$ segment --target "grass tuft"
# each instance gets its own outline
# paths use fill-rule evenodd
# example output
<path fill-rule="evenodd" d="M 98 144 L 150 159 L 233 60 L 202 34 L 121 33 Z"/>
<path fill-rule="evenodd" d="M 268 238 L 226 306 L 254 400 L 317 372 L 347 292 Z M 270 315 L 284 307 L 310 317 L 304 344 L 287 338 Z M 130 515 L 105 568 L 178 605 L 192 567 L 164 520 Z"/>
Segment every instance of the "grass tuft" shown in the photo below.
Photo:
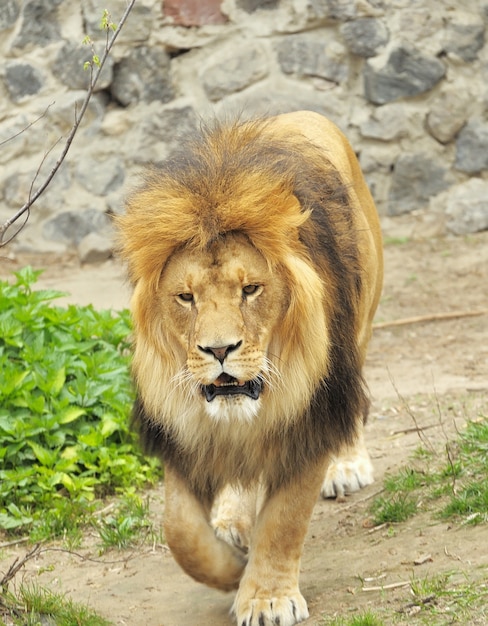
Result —
<path fill-rule="evenodd" d="M 370 509 L 375 524 L 404 522 L 419 510 L 419 502 L 425 508 L 435 502 L 436 510 L 435 515 L 442 519 L 451 519 L 470 524 L 478 524 L 488 521 L 488 482 L 485 478 L 488 474 L 488 423 L 486 419 L 475 420 L 468 423 L 466 429 L 455 443 L 449 442 L 446 446 L 446 454 L 434 463 L 431 453 L 416 454 L 415 468 L 407 467 L 385 478 L 384 487 L 386 494 L 375 499 L 372 503 Z M 422 470 L 417 468 L 423 464 Z"/>
<path fill-rule="evenodd" d="M 0 592 L 0 626 L 38 626 L 45 624 L 51 626 L 111 626 L 111 622 L 100 616 L 87 606 L 78 604 L 61 594 L 55 593 L 41 586 L 30 584 L 22 584 L 15 596 L 7 591 Z"/>

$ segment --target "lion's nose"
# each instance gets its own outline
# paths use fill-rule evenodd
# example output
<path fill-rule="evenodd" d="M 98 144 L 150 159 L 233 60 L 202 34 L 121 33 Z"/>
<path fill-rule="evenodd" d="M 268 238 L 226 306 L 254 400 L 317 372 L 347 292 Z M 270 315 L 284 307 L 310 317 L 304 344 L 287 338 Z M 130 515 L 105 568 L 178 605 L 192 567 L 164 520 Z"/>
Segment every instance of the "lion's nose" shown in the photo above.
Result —
<path fill-rule="evenodd" d="M 222 364 L 230 352 L 237 350 L 241 345 L 242 341 L 237 342 L 237 343 L 224 346 L 217 347 L 209 346 L 198 346 L 199 350 L 207 354 L 211 354 Z"/>

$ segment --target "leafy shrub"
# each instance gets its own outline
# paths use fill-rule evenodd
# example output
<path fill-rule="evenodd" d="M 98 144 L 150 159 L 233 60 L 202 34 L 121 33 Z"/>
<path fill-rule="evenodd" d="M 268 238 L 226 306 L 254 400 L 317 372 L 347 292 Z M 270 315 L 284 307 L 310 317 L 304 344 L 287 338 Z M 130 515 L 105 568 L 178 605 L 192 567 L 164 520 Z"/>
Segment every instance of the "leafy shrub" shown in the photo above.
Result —
<path fill-rule="evenodd" d="M 88 503 L 96 497 L 155 481 L 158 475 L 157 463 L 143 457 L 128 426 L 128 416 L 134 395 L 129 376 L 129 346 L 130 324 L 128 312 L 97 311 L 91 306 L 53 306 L 51 301 L 64 294 L 56 291 L 31 289 L 40 272 L 26 268 L 15 274 L 16 283 L 0 281 L 0 527 L 9 530 L 29 525 L 40 524 L 46 512 L 65 508 L 62 502 L 68 500 L 77 505 Z"/>

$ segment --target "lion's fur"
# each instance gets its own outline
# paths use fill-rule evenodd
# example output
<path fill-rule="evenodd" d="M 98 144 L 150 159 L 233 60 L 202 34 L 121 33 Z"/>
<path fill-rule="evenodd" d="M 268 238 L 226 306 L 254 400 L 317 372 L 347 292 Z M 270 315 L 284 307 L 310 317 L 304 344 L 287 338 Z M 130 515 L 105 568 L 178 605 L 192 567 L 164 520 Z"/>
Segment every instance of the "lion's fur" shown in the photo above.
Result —
<path fill-rule="evenodd" d="M 139 395 L 134 414 L 147 449 L 157 454 L 184 479 L 199 498 L 209 503 L 224 483 L 237 481 L 245 485 L 261 479 L 272 492 L 300 475 L 302 471 L 345 443 L 354 443 L 368 403 L 361 372 L 372 319 L 381 288 L 381 240 L 374 205 L 351 149 L 335 126 L 316 114 L 302 112 L 265 120 L 218 125 L 203 129 L 201 134 L 183 145 L 179 153 L 146 175 L 142 185 L 128 198 L 126 214 L 118 219 L 121 255 L 127 262 L 134 289 L 132 304 L 134 323 L 134 374 Z M 258 416 L 238 422 L 210 419 L 183 388 L 175 385 L 175 378 L 184 366 L 186 354 L 174 337 L 173 320 L 161 318 L 160 295 L 162 272 L 175 253 L 204 251 L 235 235 L 246 238 L 265 259 L 270 272 L 286 286 L 286 297 L 275 305 L 283 308 L 283 318 L 271 337 L 273 363 L 282 376 L 279 392 L 263 394 Z"/>

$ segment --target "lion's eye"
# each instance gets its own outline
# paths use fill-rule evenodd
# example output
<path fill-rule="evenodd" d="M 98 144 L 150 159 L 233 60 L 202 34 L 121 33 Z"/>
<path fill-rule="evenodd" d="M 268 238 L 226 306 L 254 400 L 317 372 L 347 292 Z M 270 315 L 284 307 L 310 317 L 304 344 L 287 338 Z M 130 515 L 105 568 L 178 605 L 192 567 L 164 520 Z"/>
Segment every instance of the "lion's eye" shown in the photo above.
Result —
<path fill-rule="evenodd" d="M 251 284 L 244 286 L 242 289 L 243 296 L 246 297 L 252 295 L 257 294 L 260 289 L 260 285 L 252 284 Z"/>
<path fill-rule="evenodd" d="M 191 303 L 194 301 L 194 297 L 192 293 L 186 292 L 177 295 L 177 298 L 180 302 L 185 303 Z"/>

